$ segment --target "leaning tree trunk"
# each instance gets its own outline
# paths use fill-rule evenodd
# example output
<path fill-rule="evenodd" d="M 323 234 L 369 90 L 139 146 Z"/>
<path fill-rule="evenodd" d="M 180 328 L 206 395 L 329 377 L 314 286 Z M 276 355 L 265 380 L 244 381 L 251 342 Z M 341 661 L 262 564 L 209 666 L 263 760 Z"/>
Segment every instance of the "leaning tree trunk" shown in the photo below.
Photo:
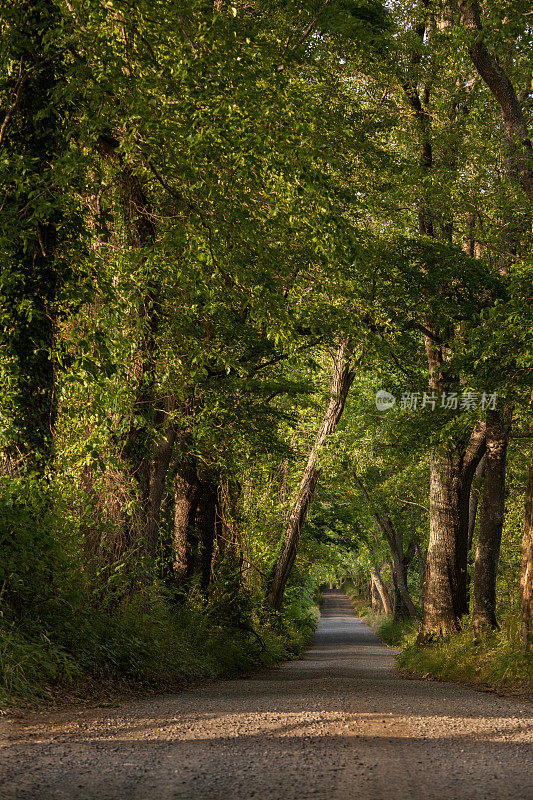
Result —
<path fill-rule="evenodd" d="M 372 589 L 377 591 L 384 613 L 389 616 L 392 615 L 392 606 L 389 594 L 387 588 L 384 583 L 381 576 L 379 567 L 376 565 L 370 569 L 370 572 L 372 584 Z"/>
<path fill-rule="evenodd" d="M 533 205 L 533 148 L 523 109 L 511 80 L 497 57 L 490 52 L 486 44 L 486 39 L 483 35 L 482 15 L 478 0 L 460 0 L 458 4 L 461 14 L 462 23 L 465 28 L 474 34 L 469 45 L 469 52 L 474 66 L 500 106 L 507 138 L 512 148 L 511 152 L 517 174 L 524 190 Z"/>
<path fill-rule="evenodd" d="M 407 560 L 403 552 L 403 536 L 395 530 L 391 520 L 388 520 L 390 527 L 390 532 L 387 538 L 392 556 L 392 563 L 393 581 L 395 589 L 399 602 L 395 602 L 394 611 L 394 615 L 396 620 L 410 616 L 414 618 L 420 617 L 410 595 L 407 584 Z"/>
<path fill-rule="evenodd" d="M 487 432 L 487 447 L 485 457 L 485 475 L 481 508 L 478 544 L 476 548 L 473 593 L 473 622 L 475 631 L 479 633 L 483 629 L 497 629 L 496 610 L 496 580 L 504 516 L 504 502 L 506 458 L 510 427 L 509 413 L 489 409 L 486 416 Z"/>
<path fill-rule="evenodd" d="M 524 652 L 529 653 L 533 652 L 533 449 L 530 460 L 528 483 L 526 491 L 525 506 L 525 519 L 522 546 L 521 595 L 522 608 L 521 619 L 521 628 Z"/>
<path fill-rule="evenodd" d="M 317 463 L 320 450 L 329 435 L 335 431 L 342 414 L 350 387 L 356 374 L 350 367 L 351 362 L 348 339 L 343 339 L 335 355 L 329 402 L 305 468 L 300 484 L 297 496 L 292 508 L 285 532 L 282 550 L 276 561 L 267 593 L 267 600 L 276 610 L 281 607 L 286 583 L 292 569 L 296 556 L 302 527 L 305 521 L 308 509 L 315 490 L 319 475 Z"/>
<path fill-rule="evenodd" d="M 403 551 L 403 535 L 397 531 L 393 522 L 387 510 L 377 508 L 362 480 L 355 474 L 354 479 L 361 490 L 370 507 L 370 511 L 388 543 L 392 555 L 391 569 L 395 594 L 394 611 L 395 618 L 406 616 L 418 617 L 419 615 L 407 588 L 407 573 L 405 567 L 405 557 Z"/>

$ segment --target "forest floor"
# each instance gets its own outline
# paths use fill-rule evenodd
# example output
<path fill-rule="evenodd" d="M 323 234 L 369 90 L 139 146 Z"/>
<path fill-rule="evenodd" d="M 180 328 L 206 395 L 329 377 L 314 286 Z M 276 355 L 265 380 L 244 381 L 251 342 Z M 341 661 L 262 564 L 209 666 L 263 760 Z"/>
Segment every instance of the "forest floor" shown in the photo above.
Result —
<path fill-rule="evenodd" d="M 344 594 L 327 593 L 314 643 L 303 659 L 244 679 L 214 682 L 184 693 L 132 701 L 114 708 L 19 713 L 0 720 L 0 795 L 5 800 L 218 800 L 306 800 L 314 797 L 336 800 L 533 800 L 533 704 L 482 693 L 455 684 L 404 679 L 395 669 L 391 652 L 354 614 Z"/>

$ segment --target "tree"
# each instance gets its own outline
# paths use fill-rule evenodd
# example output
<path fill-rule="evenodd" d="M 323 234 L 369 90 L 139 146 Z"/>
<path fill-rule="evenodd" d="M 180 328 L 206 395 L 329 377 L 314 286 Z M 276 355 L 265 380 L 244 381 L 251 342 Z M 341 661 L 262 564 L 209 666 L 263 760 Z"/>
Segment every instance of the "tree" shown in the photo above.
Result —
<path fill-rule="evenodd" d="M 1 58 L 3 78 L 0 90 L 5 111 L 0 126 L 0 143 L 2 150 L 3 221 L 0 245 L 2 294 L 1 331 L 4 431 L 3 454 L 23 468 L 43 472 L 52 456 L 57 406 L 56 370 L 54 358 L 58 305 L 62 290 L 70 275 L 67 246 L 70 238 L 80 234 L 72 183 L 75 179 L 76 166 L 69 151 L 69 137 L 73 134 L 66 78 L 68 66 L 62 44 L 62 23 L 60 10 L 55 0 L 17 0 L 3 9 Z"/>
<path fill-rule="evenodd" d="M 296 557 L 301 532 L 320 474 L 318 462 L 320 451 L 327 439 L 335 430 L 342 415 L 350 387 L 355 377 L 349 340 L 343 337 L 334 357 L 329 402 L 313 445 L 309 454 L 284 534 L 282 549 L 275 562 L 267 593 L 268 602 L 277 610 L 281 607 L 285 587 Z"/>

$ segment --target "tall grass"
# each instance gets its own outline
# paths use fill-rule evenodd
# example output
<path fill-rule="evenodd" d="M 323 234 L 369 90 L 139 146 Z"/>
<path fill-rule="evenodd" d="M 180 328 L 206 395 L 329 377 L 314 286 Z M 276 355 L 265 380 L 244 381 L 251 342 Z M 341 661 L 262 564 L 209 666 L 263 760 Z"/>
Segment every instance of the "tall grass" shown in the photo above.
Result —
<path fill-rule="evenodd" d="M 157 594 L 147 597 L 139 597 L 113 611 L 86 608 L 64 609 L 53 618 L 25 616 L 16 619 L 0 618 L 0 698 L 4 706 L 26 702 L 40 702 L 61 697 L 85 699 L 134 692 L 177 690 L 202 680 L 250 673 L 256 669 L 299 656 L 316 626 L 319 611 L 310 604 L 291 603 L 282 614 L 272 615 L 265 611 L 256 613 L 251 623 L 243 627 L 220 619 L 215 609 L 199 609 L 192 604 L 180 606 Z"/>

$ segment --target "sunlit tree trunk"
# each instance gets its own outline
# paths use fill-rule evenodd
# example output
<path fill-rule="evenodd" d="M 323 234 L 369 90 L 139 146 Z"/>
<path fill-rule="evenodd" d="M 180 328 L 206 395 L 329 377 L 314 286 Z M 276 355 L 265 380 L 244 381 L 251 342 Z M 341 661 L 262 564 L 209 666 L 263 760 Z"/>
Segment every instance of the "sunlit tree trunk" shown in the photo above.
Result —
<path fill-rule="evenodd" d="M 268 602 L 278 610 L 281 606 L 285 587 L 296 557 L 302 527 L 305 521 L 308 509 L 315 490 L 319 475 L 318 458 L 320 450 L 329 435 L 335 431 L 343 411 L 350 387 L 356 374 L 351 368 L 351 358 L 348 340 L 343 339 L 336 353 L 334 360 L 329 402 L 306 465 L 285 531 L 282 550 L 275 563 L 267 594 Z"/>
<path fill-rule="evenodd" d="M 528 481 L 525 502 L 525 519 L 522 546 L 521 593 L 521 603 L 522 607 L 521 620 L 521 626 L 523 645 L 525 653 L 531 653 L 533 649 L 533 449 L 530 458 Z"/>
<path fill-rule="evenodd" d="M 474 474 L 485 449 L 485 424 L 480 422 L 476 425 L 466 446 L 459 441 L 453 448 L 433 450 L 430 456 L 430 533 L 426 564 L 425 597 L 421 640 L 437 636 L 445 636 L 458 630 L 460 617 L 468 611 L 467 574 L 468 538 L 470 488 Z"/>
<path fill-rule="evenodd" d="M 196 516 L 200 491 L 200 485 L 194 463 L 179 465 L 174 482 L 174 513 L 172 538 L 173 548 L 173 570 L 174 578 L 177 588 L 184 589 L 186 580 L 191 576 L 195 566 L 198 543 L 195 527 Z"/>
<path fill-rule="evenodd" d="M 381 576 L 379 567 L 375 564 L 370 570 L 373 592 L 374 588 L 378 595 L 383 610 L 386 615 L 392 615 L 392 606 L 389 594 L 387 588 L 384 583 Z"/>

